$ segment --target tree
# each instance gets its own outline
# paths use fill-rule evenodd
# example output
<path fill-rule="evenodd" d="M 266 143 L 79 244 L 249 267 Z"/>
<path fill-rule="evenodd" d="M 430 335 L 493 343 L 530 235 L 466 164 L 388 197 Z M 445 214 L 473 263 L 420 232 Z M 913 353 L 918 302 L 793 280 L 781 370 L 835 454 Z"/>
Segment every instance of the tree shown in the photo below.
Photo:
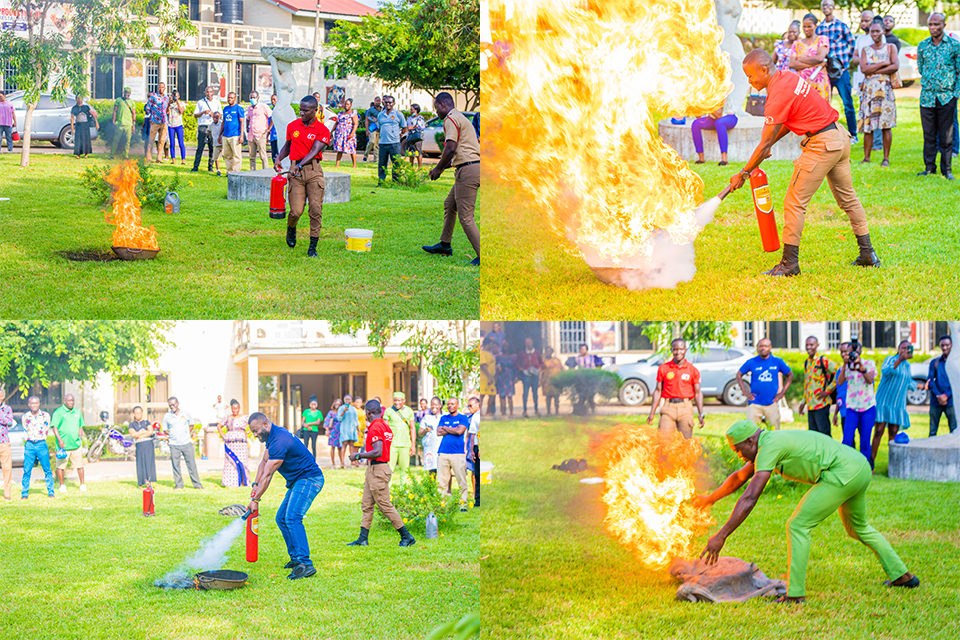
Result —
<path fill-rule="evenodd" d="M 175 323 L 168 321 L 114 321 L 24 320 L 20 321 L 0 321 L 0 382 L 4 383 L 8 397 L 13 397 L 20 389 L 27 390 L 36 382 L 45 387 L 56 381 L 96 382 L 97 375 L 103 372 L 109 373 L 117 381 L 134 370 L 148 368 L 157 361 L 162 348 L 173 345 L 167 336 Z"/>
<path fill-rule="evenodd" d="M 338 22 L 336 30 L 331 32 L 328 44 L 334 51 L 334 56 L 328 61 L 358 75 L 375 77 L 394 87 L 406 82 L 415 88 L 434 94 L 443 89 L 465 92 L 470 110 L 479 104 L 480 73 L 479 62 L 479 0 L 419 0 L 418 2 L 384 3 L 376 15 L 364 17 L 360 23 Z"/>
<path fill-rule="evenodd" d="M 658 352 L 664 355 L 669 353 L 671 341 L 678 338 L 683 339 L 686 343 L 688 350 L 694 353 L 703 352 L 710 343 L 717 343 L 725 347 L 731 347 L 733 343 L 732 323 L 720 321 L 655 321 L 653 322 L 633 322 L 635 326 L 641 327 L 641 331 L 654 345 Z"/>
<path fill-rule="evenodd" d="M 76 0 L 71 4 L 62 4 L 54 0 L 10 0 L 14 23 L 12 27 L 0 33 L 0 56 L 13 70 L 11 81 L 23 90 L 26 107 L 21 159 L 21 167 L 29 166 L 32 117 L 41 94 L 49 91 L 55 101 L 62 101 L 69 91 L 84 95 L 90 74 L 89 57 L 101 51 L 123 56 L 129 48 L 139 51 L 159 51 L 162 55 L 177 50 L 184 45 L 186 36 L 197 34 L 196 28 L 188 19 L 186 9 L 177 3 L 160 0 Z M 27 37 L 17 36 L 18 24 L 24 24 Z M 51 14 L 53 6 L 64 8 L 61 16 Z"/>

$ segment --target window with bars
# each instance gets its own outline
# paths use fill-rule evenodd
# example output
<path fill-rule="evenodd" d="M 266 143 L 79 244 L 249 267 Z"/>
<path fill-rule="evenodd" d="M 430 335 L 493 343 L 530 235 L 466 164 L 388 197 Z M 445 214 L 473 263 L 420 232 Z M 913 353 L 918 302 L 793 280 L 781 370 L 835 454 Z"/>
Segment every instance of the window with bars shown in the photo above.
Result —
<path fill-rule="evenodd" d="M 838 349 L 841 342 L 841 323 L 837 322 L 831 321 L 827 323 L 826 333 L 827 337 L 827 344 L 826 346 L 828 350 L 834 350 Z"/>
<path fill-rule="evenodd" d="M 939 348 L 939 339 L 943 336 L 950 335 L 949 326 L 947 322 L 943 321 L 929 322 L 929 332 L 930 336 L 929 343 L 929 350 L 932 352 L 936 352 Z"/>
<path fill-rule="evenodd" d="M 629 351 L 648 351 L 653 350 L 653 345 L 650 339 L 642 333 L 643 328 L 650 323 L 642 322 L 635 324 L 631 322 L 623 322 L 622 336 L 625 336 L 625 349 Z"/>
<path fill-rule="evenodd" d="M 5 93 L 13 92 L 18 90 L 18 86 L 13 81 L 16 71 L 14 67 L 11 63 L 6 63 L 2 69 L 3 81 L 2 86 Z"/>
<path fill-rule="evenodd" d="M 140 406 L 144 413 L 144 419 L 152 421 L 161 421 L 164 414 L 168 411 L 167 400 L 171 395 L 170 378 L 168 373 L 154 373 L 152 385 L 148 383 L 149 374 L 144 373 L 124 376 L 118 382 L 114 391 L 114 422 L 118 424 L 125 424 L 133 419 L 133 411 L 136 406 Z"/>
<path fill-rule="evenodd" d="M 586 343 L 586 322 L 582 321 L 559 321 L 560 329 L 560 353 L 575 353 L 579 351 L 579 346 Z"/>
<path fill-rule="evenodd" d="M 155 59 L 147 59 L 145 66 L 146 68 L 147 94 L 156 92 L 159 84 L 159 60 Z M 172 86 L 176 86 L 174 83 Z"/>
<path fill-rule="evenodd" d="M 910 339 L 909 322 L 883 321 L 864 321 L 860 323 L 860 335 L 859 340 L 865 349 L 896 349 L 901 339 Z"/>
<path fill-rule="evenodd" d="M 800 340 L 800 323 L 796 321 L 787 322 L 767 322 L 766 332 L 766 336 L 771 342 L 773 348 L 778 349 L 798 349 L 802 347 Z"/>
<path fill-rule="evenodd" d="M 743 328 L 743 343 L 745 347 L 754 347 L 756 342 L 755 333 L 755 323 L 752 321 L 745 321 Z"/>

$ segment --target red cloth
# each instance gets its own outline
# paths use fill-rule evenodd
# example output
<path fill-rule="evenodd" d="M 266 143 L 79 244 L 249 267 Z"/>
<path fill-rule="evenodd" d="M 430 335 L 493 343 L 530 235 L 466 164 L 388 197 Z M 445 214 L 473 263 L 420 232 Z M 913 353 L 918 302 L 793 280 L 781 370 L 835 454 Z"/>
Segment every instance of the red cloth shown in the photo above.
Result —
<path fill-rule="evenodd" d="M 318 118 L 309 127 L 303 124 L 302 120 L 298 118 L 290 123 L 287 130 L 287 138 L 290 142 L 289 157 L 293 163 L 300 162 L 310 151 L 317 139 L 329 145 L 330 139 L 329 131 Z"/>
<path fill-rule="evenodd" d="M 393 438 L 393 434 L 391 429 L 383 419 L 375 419 L 368 427 L 366 432 L 365 447 L 365 451 L 372 451 L 374 442 L 383 441 L 382 455 L 372 460 L 380 462 L 390 462 L 390 449 Z"/>
<path fill-rule="evenodd" d="M 518 353 L 515 365 L 521 372 L 533 367 L 539 369 L 543 369 L 543 361 L 540 352 L 536 350 L 532 353 L 527 354 L 525 350 Z"/>
<path fill-rule="evenodd" d="M 837 121 L 840 115 L 808 82 L 795 73 L 777 71 L 768 85 L 764 113 L 766 125 L 782 124 L 793 133 L 800 135 L 816 132 Z"/>
<path fill-rule="evenodd" d="M 661 397 L 665 399 L 691 399 L 695 397 L 694 385 L 700 383 L 700 374 L 697 368 L 684 358 L 683 364 L 677 365 L 672 359 L 658 367 L 657 382 L 662 384 L 662 392 Z"/>

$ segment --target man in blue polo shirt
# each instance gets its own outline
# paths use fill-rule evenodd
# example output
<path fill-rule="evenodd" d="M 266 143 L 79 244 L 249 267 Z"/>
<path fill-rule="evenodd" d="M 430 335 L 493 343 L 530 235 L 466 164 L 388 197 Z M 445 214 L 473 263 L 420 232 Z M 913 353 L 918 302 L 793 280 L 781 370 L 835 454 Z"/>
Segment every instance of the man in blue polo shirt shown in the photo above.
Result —
<path fill-rule="evenodd" d="M 737 383 L 748 399 L 747 419 L 758 424 L 763 418 L 777 430 L 780 426 L 780 415 L 778 403 L 785 394 L 793 379 L 793 372 L 783 360 L 771 354 L 772 344 L 768 338 L 759 340 L 757 347 L 758 355 L 744 363 L 736 374 Z M 743 376 L 749 373 L 751 377 L 749 387 L 744 383 Z"/>
<path fill-rule="evenodd" d="M 459 402 L 457 398 L 450 398 L 447 402 L 448 413 L 440 418 L 436 432 L 437 436 L 442 438 L 438 453 L 438 465 L 437 480 L 441 491 L 444 495 L 451 496 L 451 473 L 455 475 L 460 489 L 460 497 L 461 511 L 467 511 L 468 484 L 466 478 L 466 454 L 464 434 L 470 427 L 470 417 L 459 412 Z"/>
<path fill-rule="evenodd" d="M 401 154 L 400 142 L 401 130 L 406 128 L 406 120 L 402 112 L 394 108 L 395 102 L 393 96 L 384 96 L 383 101 L 384 108 L 377 116 L 377 125 L 379 133 L 378 180 L 382 183 L 386 178 L 386 169 L 388 160 L 392 163 L 391 174 L 394 181 L 396 181 L 396 163 Z"/>
<path fill-rule="evenodd" d="M 265 451 L 252 486 L 250 509 L 258 512 L 261 498 L 268 488 L 273 474 L 278 471 L 286 481 L 287 492 L 277 511 L 276 522 L 286 544 L 290 560 L 284 567 L 293 570 L 287 577 L 292 580 L 309 577 L 316 574 L 310 555 L 309 545 L 303 522 L 304 516 L 323 487 L 324 477 L 314 457 L 303 443 L 286 430 L 273 424 L 263 413 L 258 412 L 251 415 L 248 422 L 250 429 L 258 439 L 265 443 Z"/>

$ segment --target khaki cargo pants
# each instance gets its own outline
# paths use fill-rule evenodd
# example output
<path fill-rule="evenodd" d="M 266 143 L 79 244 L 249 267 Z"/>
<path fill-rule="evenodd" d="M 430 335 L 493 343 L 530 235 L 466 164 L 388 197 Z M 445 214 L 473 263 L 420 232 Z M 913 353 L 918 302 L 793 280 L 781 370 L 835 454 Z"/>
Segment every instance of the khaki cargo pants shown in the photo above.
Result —
<path fill-rule="evenodd" d="M 362 516 L 361 527 L 369 530 L 372 524 L 375 507 L 379 507 L 382 513 L 391 523 L 396 530 L 404 526 L 402 518 L 391 503 L 389 485 L 392 474 L 388 464 L 368 464 L 365 475 L 361 504 Z"/>
<path fill-rule="evenodd" d="M 303 166 L 299 175 L 289 177 L 289 195 L 290 211 L 288 219 L 288 227 L 295 228 L 307 204 L 309 204 L 310 234 L 311 238 L 319 237 L 321 229 L 323 198 L 324 200 L 325 180 L 323 171 L 318 161 L 313 161 Z"/>
<path fill-rule="evenodd" d="M 815 193 L 826 179 L 838 206 L 848 215 L 854 234 L 858 236 L 869 233 L 865 212 L 853 188 L 850 161 L 851 139 L 846 130 L 838 127 L 809 138 L 801 138 L 802 154 L 794 163 L 795 167 L 784 202 L 785 223 L 783 233 L 783 243 L 799 246 L 807 207 Z"/>
<path fill-rule="evenodd" d="M 691 399 L 684 399 L 682 403 L 674 403 L 664 399 L 660 412 L 660 417 L 657 428 L 661 431 L 672 432 L 676 430 L 680 431 L 684 438 L 688 439 L 692 438 L 694 422 L 693 405 Z"/>
<path fill-rule="evenodd" d="M 444 203 L 445 211 L 443 229 L 441 235 L 441 242 L 451 243 L 455 226 L 458 219 L 475 253 L 479 258 L 480 252 L 480 235 L 474 218 L 477 195 L 480 184 L 480 164 L 475 164 L 461 166 L 455 169 L 455 182 Z"/>

